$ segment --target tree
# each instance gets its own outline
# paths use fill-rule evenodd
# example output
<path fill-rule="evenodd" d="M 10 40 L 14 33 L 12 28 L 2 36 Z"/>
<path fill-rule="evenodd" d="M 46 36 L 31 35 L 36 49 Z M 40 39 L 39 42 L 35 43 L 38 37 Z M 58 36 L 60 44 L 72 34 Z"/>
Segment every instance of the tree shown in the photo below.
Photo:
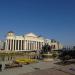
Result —
<path fill-rule="evenodd" d="M 75 59 L 75 50 L 63 50 L 65 51 L 61 51 L 61 53 L 59 55 L 59 59 L 64 62 L 71 59 Z"/>
<path fill-rule="evenodd" d="M 73 50 L 75 50 L 75 46 L 73 46 Z"/>
<path fill-rule="evenodd" d="M 45 44 L 42 48 L 41 53 L 44 54 L 45 52 L 45 54 L 49 52 L 51 52 L 51 46 L 47 44 Z"/>

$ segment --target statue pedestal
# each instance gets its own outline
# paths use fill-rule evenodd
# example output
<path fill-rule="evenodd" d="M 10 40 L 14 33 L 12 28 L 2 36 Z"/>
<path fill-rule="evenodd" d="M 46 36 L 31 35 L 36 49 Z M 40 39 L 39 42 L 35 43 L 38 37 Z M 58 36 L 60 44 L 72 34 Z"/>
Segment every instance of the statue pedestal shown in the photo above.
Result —
<path fill-rule="evenodd" d="M 49 61 L 53 61 L 55 59 L 51 58 L 46 58 L 42 60 L 48 62 Z"/>
<path fill-rule="evenodd" d="M 52 56 L 52 54 L 44 54 L 44 56 L 45 56 L 43 60 L 47 62 L 49 61 L 53 61 L 54 60 Z"/>

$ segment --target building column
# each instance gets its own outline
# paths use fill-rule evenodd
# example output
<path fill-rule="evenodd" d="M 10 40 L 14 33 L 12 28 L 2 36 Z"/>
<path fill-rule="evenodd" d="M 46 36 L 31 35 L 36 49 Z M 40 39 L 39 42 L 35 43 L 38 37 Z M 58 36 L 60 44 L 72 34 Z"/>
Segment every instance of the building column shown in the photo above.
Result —
<path fill-rule="evenodd" d="M 6 50 L 8 51 L 8 40 L 6 40 L 5 49 Z"/>
<path fill-rule="evenodd" d="M 28 40 L 26 43 L 26 50 L 28 50 Z"/>
<path fill-rule="evenodd" d="M 11 39 L 10 41 L 10 52 L 11 50 Z"/>
<path fill-rule="evenodd" d="M 24 40 L 24 50 L 26 50 L 26 40 Z"/>
<path fill-rule="evenodd" d="M 37 42 L 37 49 L 39 49 L 39 42 Z"/>
<path fill-rule="evenodd" d="M 35 42 L 35 51 L 36 49 L 36 40 Z"/>
<path fill-rule="evenodd" d="M 27 39 L 25 42 L 25 48 L 27 51 Z"/>
<path fill-rule="evenodd" d="M 22 51 L 23 49 L 23 39 L 22 41 Z"/>
<path fill-rule="evenodd" d="M 12 39 L 11 41 L 11 52 L 12 50 Z"/>
<path fill-rule="evenodd" d="M 41 49 L 41 41 L 40 43 L 40 51 Z"/>
<path fill-rule="evenodd" d="M 31 50 L 33 50 L 33 45 L 31 40 Z"/>
<path fill-rule="evenodd" d="M 37 51 L 38 49 L 38 41 L 37 43 Z"/>
<path fill-rule="evenodd" d="M 14 52 L 14 39 L 12 45 L 13 43 L 13 47 L 12 49 Z"/>
<path fill-rule="evenodd" d="M 41 41 L 41 50 L 43 46 L 42 42 Z"/>
<path fill-rule="evenodd" d="M 11 41 L 11 52 L 12 50 L 13 44 L 11 39 Z"/>
<path fill-rule="evenodd" d="M 30 40 L 29 45 L 30 51 L 31 49 L 31 42 Z"/>
<path fill-rule="evenodd" d="M 14 41 L 14 52 L 15 50 L 15 39 Z"/>
<path fill-rule="evenodd" d="M 8 50 L 10 50 L 10 40 L 8 38 Z"/>
<path fill-rule="evenodd" d="M 22 51 L 22 40 L 19 41 L 21 41 L 20 44 L 20 48 Z"/>
<path fill-rule="evenodd" d="M 16 51 L 16 39 L 15 41 L 15 47 L 14 47 Z"/>
<path fill-rule="evenodd" d="M 32 43 L 32 47 L 33 51 L 34 49 L 35 44 L 34 46 L 34 40 Z"/>
<path fill-rule="evenodd" d="M 29 49 L 30 51 L 30 41 L 28 41 L 28 42 L 29 47 L 28 45 Z"/>
<path fill-rule="evenodd" d="M 37 45 L 35 40 L 35 51 L 37 49 Z"/>
<path fill-rule="evenodd" d="M 37 50 L 37 40 L 35 43 L 35 50 Z"/>
<path fill-rule="evenodd" d="M 8 50 L 10 50 L 10 40 L 8 38 Z"/>
<path fill-rule="evenodd" d="M 9 41 L 10 46 L 9 44 L 10 48 L 9 50 L 11 51 L 11 38 Z"/>

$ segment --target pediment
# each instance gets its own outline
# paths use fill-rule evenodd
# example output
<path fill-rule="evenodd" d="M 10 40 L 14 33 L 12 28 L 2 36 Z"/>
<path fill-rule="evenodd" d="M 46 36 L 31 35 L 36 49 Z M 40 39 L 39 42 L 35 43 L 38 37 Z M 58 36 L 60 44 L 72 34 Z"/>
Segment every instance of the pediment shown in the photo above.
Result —
<path fill-rule="evenodd" d="M 39 37 L 33 33 L 29 33 L 24 36 L 28 37 Z"/>

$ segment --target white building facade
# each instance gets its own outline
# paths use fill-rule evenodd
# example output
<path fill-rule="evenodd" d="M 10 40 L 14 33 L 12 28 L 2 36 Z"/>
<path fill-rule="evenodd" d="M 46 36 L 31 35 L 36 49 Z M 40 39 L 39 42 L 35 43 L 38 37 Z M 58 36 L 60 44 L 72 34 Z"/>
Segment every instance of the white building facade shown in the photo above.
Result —
<path fill-rule="evenodd" d="M 0 41 L 0 50 L 4 50 L 5 48 L 5 42 L 1 40 Z"/>
<path fill-rule="evenodd" d="M 9 32 L 7 33 L 6 40 L 5 42 L 7 43 L 5 44 L 5 49 L 6 51 L 37 51 L 37 50 L 41 50 L 43 46 L 48 43 L 50 46 L 54 46 L 54 49 L 59 49 L 59 47 L 60 45 L 57 42 L 52 43 L 51 40 L 48 39 L 46 39 L 40 36 L 38 36 L 32 33 L 28 33 L 29 34 L 23 35 L 23 36 L 16 36 L 15 33 L 12 32 Z M 59 46 L 58 45 L 59 45 Z M 61 47 L 62 48 L 62 47 Z"/>

